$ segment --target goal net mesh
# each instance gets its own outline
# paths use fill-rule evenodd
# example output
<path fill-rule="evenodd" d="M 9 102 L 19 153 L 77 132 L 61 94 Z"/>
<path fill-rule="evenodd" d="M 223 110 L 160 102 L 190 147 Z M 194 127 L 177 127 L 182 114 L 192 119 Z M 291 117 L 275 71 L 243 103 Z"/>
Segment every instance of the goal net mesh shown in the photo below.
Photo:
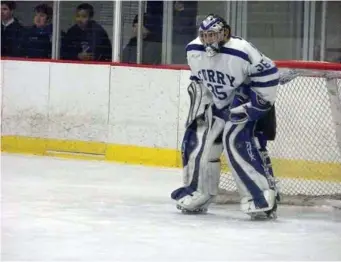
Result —
<path fill-rule="evenodd" d="M 280 86 L 278 96 L 275 104 L 277 120 L 277 133 L 275 141 L 269 142 L 268 148 L 277 182 L 282 198 L 281 203 L 303 205 L 316 204 L 316 201 L 337 199 L 341 200 L 341 80 L 341 67 L 333 63 L 333 70 L 324 70 L 325 63 L 293 62 L 285 67 L 279 66 L 283 82 Z M 223 159 L 223 171 L 220 181 L 220 193 L 217 199 L 217 203 L 239 202 L 239 198 L 234 180 L 228 169 L 225 159 Z"/>

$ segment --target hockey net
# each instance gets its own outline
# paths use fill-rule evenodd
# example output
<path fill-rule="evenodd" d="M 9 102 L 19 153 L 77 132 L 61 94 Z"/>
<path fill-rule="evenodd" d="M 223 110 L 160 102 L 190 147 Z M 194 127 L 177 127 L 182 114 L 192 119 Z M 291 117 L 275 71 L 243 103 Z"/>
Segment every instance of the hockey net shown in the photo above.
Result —
<path fill-rule="evenodd" d="M 275 141 L 269 143 L 268 147 L 279 190 L 282 198 L 281 203 L 300 205 L 314 205 L 328 201 L 336 201 L 340 205 L 341 195 L 341 64 L 318 62 L 288 61 L 276 62 L 280 69 L 281 77 L 281 83 L 276 103 L 277 129 L 277 135 Z M 220 193 L 217 199 L 218 203 L 240 202 L 236 189 L 235 183 L 226 163 L 223 158 L 223 171 L 220 181 Z"/>

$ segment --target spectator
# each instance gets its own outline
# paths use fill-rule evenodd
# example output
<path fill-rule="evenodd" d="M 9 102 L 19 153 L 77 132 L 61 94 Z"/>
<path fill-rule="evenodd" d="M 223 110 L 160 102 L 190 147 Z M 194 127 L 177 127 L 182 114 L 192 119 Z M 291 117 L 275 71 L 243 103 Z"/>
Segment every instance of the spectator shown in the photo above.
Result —
<path fill-rule="evenodd" d="M 26 31 L 23 40 L 22 49 L 22 53 L 24 57 L 33 58 L 51 58 L 52 44 L 51 40 L 52 38 L 52 23 L 51 25 L 53 11 L 51 7 L 45 4 L 40 4 L 34 8 L 35 13 L 34 20 L 34 25 L 26 29 Z"/>
<path fill-rule="evenodd" d="M 16 3 L 13 1 L 2 1 L 1 4 L 1 56 L 15 57 L 20 56 L 20 46 L 23 29 L 22 25 L 18 21 L 13 15 L 13 13 L 16 7 Z"/>
<path fill-rule="evenodd" d="M 93 20 L 94 12 L 93 6 L 87 3 L 83 3 L 78 6 L 76 10 L 76 24 L 69 29 L 66 34 L 64 38 L 62 50 L 62 58 L 72 60 L 81 60 L 85 61 L 89 60 L 106 61 L 111 61 L 112 49 L 110 40 L 106 32 L 103 27 Z"/>
<path fill-rule="evenodd" d="M 197 31 L 196 21 L 197 7 L 197 1 L 175 1 L 173 7 L 173 33 L 172 64 L 187 64 L 186 57 L 186 45 L 196 37 Z"/>
<path fill-rule="evenodd" d="M 151 31 L 151 27 L 150 18 L 147 14 L 144 14 L 142 33 L 143 40 L 142 47 L 143 47 L 142 54 L 142 64 L 160 64 L 161 62 L 162 43 L 160 41 L 158 34 Z M 136 15 L 133 21 L 132 28 L 133 32 L 133 36 L 128 43 L 124 49 L 122 57 L 122 62 L 131 63 L 137 63 L 137 42 L 138 20 L 138 16 Z"/>

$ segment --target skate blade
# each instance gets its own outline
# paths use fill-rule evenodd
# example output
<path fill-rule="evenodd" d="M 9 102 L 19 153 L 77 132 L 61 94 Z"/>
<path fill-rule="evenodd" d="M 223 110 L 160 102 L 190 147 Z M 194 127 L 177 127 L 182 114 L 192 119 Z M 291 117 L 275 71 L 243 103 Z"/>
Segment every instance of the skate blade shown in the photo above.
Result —
<path fill-rule="evenodd" d="M 208 210 L 207 208 L 199 208 L 192 210 L 185 209 L 185 208 L 179 205 L 176 206 L 178 210 L 179 210 L 184 214 L 195 215 L 196 214 L 206 214 Z"/>
<path fill-rule="evenodd" d="M 249 214 L 251 218 L 251 220 L 259 221 L 268 220 L 276 220 L 277 218 L 277 214 L 274 210 L 273 212 L 263 212 L 251 213 Z"/>

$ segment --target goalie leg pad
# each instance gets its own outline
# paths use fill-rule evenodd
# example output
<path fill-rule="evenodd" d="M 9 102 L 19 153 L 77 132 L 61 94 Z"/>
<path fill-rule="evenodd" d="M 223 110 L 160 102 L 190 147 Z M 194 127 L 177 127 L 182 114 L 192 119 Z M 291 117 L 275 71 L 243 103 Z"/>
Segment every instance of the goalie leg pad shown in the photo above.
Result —
<path fill-rule="evenodd" d="M 186 128 L 184 136 L 181 147 L 181 152 L 183 168 L 183 184 L 188 186 L 189 185 L 192 178 L 191 178 L 189 174 L 193 172 L 188 172 L 189 169 L 194 169 L 194 160 L 202 143 L 203 135 L 205 128 L 199 125 L 197 121 L 193 122 L 192 122 L 190 126 Z"/>
<path fill-rule="evenodd" d="M 200 165 L 199 167 L 200 162 L 196 161 L 199 159 L 199 161 L 205 144 L 207 133 L 207 128 L 204 119 L 199 118 L 194 122 L 186 129 L 184 136 L 181 149 L 182 156 L 183 172 L 183 186 L 173 191 L 171 195 L 171 199 L 178 200 L 188 195 L 191 195 L 197 188 Z"/>
<path fill-rule="evenodd" d="M 242 200 L 241 203 L 241 209 L 246 213 L 251 213 L 271 210 L 274 206 L 276 199 L 271 196 L 275 195 L 275 190 L 268 180 L 268 174 L 264 168 L 262 156 L 258 149 L 254 139 L 255 122 L 249 122 L 237 125 L 227 121 L 224 131 L 223 140 L 224 138 L 225 153 L 228 160 L 237 185 L 238 190 Z"/>
<path fill-rule="evenodd" d="M 191 136 L 187 136 L 187 138 L 192 137 L 192 140 L 198 141 L 198 143 L 192 143 L 189 141 L 184 142 L 183 145 L 184 182 L 184 186 L 172 192 L 171 196 L 173 200 L 177 200 L 177 204 L 184 209 L 192 211 L 202 207 L 207 207 L 218 193 L 221 166 L 220 159 L 223 150 L 222 139 L 222 134 L 224 126 L 224 121 L 218 118 L 214 118 L 211 109 L 209 108 L 206 113 L 205 122 L 197 121 L 196 126 L 196 139 Z M 195 147 L 190 146 L 191 144 L 195 144 Z M 189 146 L 192 150 L 188 150 Z"/>

